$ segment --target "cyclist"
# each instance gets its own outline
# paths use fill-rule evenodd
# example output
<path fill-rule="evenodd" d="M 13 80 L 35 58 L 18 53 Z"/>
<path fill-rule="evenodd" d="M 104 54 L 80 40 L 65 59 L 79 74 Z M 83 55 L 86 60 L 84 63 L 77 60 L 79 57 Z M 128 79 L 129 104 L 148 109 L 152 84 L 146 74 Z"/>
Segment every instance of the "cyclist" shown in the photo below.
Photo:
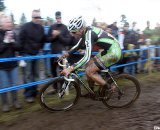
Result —
<path fill-rule="evenodd" d="M 73 71 L 86 64 L 87 64 L 85 71 L 86 75 L 88 80 L 89 86 L 93 86 L 95 82 L 99 84 L 103 87 L 104 86 L 108 86 L 105 84 L 107 84 L 105 80 L 100 76 L 98 72 L 101 70 L 105 69 L 116 63 L 121 59 L 122 53 L 120 46 L 117 40 L 110 34 L 106 32 L 99 28 L 92 26 L 91 27 L 87 26 L 82 16 L 78 16 L 70 20 L 69 23 L 68 28 L 72 35 L 77 38 L 80 38 L 79 42 L 68 51 L 69 52 L 58 59 L 61 60 L 67 57 L 72 53 L 78 50 L 82 44 L 85 44 L 85 53 L 82 59 L 70 66 L 70 67 L 63 69 L 61 73 L 66 76 L 70 74 Z M 92 49 L 94 45 L 96 45 L 102 50 L 92 58 L 91 59 L 91 55 Z"/>

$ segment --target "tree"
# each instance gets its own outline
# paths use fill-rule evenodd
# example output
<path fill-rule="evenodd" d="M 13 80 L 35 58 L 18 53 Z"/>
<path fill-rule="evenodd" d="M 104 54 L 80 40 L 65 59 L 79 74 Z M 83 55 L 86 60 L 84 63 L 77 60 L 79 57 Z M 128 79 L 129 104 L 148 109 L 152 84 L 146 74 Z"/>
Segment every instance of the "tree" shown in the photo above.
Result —
<path fill-rule="evenodd" d="M 20 25 L 21 25 L 27 22 L 27 21 L 26 17 L 24 13 L 23 12 L 20 20 Z"/>
<path fill-rule="evenodd" d="M 0 0 L 0 11 L 2 11 L 6 8 L 4 4 L 4 0 Z"/>

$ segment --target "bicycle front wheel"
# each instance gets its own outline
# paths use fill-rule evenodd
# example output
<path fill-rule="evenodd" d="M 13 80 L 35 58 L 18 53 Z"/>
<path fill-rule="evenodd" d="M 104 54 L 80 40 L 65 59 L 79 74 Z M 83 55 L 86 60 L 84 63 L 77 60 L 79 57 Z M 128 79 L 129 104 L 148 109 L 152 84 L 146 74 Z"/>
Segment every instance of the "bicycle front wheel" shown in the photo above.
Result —
<path fill-rule="evenodd" d="M 108 80 L 108 83 L 111 89 L 109 91 L 107 88 L 103 88 L 102 90 L 102 94 L 104 98 L 105 97 L 102 101 L 107 107 L 112 108 L 120 108 L 127 107 L 134 103 L 138 98 L 140 94 L 141 90 L 140 88 L 140 84 L 138 80 L 133 76 L 128 74 L 122 74 L 115 76 L 112 78 L 116 81 L 114 83 L 112 79 Z M 117 84 L 118 88 L 116 87 L 115 83 Z M 121 91 L 122 93 L 119 92 Z"/>
<path fill-rule="evenodd" d="M 41 107 L 51 112 L 58 111 L 63 111 L 71 109 L 78 101 L 78 100 L 80 96 L 80 89 L 76 82 L 69 82 L 65 80 L 61 77 L 62 78 L 58 78 L 50 82 L 49 82 L 42 87 L 40 91 L 39 100 Z M 68 89 L 65 88 L 67 87 Z M 67 86 L 68 84 L 68 88 Z"/>

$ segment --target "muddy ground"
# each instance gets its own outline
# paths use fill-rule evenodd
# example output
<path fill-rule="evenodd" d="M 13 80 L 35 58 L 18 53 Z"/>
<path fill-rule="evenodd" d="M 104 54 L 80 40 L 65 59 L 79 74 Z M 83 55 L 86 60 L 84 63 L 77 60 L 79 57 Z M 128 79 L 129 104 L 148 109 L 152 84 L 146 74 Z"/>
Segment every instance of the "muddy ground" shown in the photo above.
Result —
<path fill-rule="evenodd" d="M 19 117 L 12 120 L 6 122 L 0 123 L 0 130 L 155 130 L 158 126 L 160 129 L 160 78 L 159 74 L 149 76 L 149 77 L 142 79 L 147 76 L 145 74 L 141 76 L 140 81 L 142 85 L 142 91 L 140 96 L 138 100 L 131 107 L 123 109 L 109 109 L 104 106 L 100 101 L 95 101 L 88 99 L 81 98 L 79 102 L 72 110 L 65 112 L 60 112 L 50 113 L 44 110 L 40 109 L 23 115 Z"/>

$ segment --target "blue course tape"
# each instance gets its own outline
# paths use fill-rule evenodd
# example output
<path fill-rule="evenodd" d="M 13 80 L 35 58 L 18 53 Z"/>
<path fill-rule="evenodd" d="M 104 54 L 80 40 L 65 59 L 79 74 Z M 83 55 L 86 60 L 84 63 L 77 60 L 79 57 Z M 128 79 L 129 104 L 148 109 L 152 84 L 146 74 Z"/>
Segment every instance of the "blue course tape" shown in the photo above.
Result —
<path fill-rule="evenodd" d="M 11 58 L 0 58 L 0 62 L 14 61 L 23 60 L 29 60 L 36 59 L 49 58 L 61 56 L 63 54 L 46 54 L 48 55 L 43 55 L 29 56 L 23 56 Z"/>
<path fill-rule="evenodd" d="M 46 83 L 50 81 L 56 79 L 54 78 L 49 78 L 47 79 L 38 81 L 24 84 L 16 86 L 8 87 L 9 88 L 4 88 L 0 89 L 0 93 L 2 93 L 10 91 L 17 90 L 23 88 L 31 87 L 32 86 L 41 84 Z M 0 58 L 0 62 L 12 61 L 23 60 L 39 59 L 46 58 L 57 57 L 63 55 L 61 54 L 49 54 L 47 55 L 28 56 L 21 57 L 11 58 Z M 154 57 L 147 59 L 143 60 L 139 60 L 136 62 L 126 63 L 128 64 L 116 65 L 115 65 L 110 68 L 118 68 L 123 66 L 127 66 L 133 64 L 135 64 L 148 61 L 151 60 L 153 60 L 160 59 L 160 57 Z M 151 47 L 147 48 L 140 49 L 128 50 L 124 50 L 123 52 L 139 51 L 151 49 L 156 48 L 160 48 L 160 47 Z M 82 76 L 86 73 L 81 73 L 78 75 Z M 97 52 L 93 52 L 92 54 L 95 55 L 93 54 L 97 54 Z M 75 53 L 78 54 L 80 53 Z"/>
<path fill-rule="evenodd" d="M 10 91 L 19 89 L 24 88 L 31 87 L 32 86 L 41 84 L 46 83 L 50 81 L 56 79 L 54 78 L 49 78 L 47 79 L 34 82 L 32 82 L 20 85 L 9 87 L 0 89 L 0 93 L 2 93 Z"/>
<path fill-rule="evenodd" d="M 47 58 L 58 57 L 62 55 L 62 53 L 60 54 L 51 54 L 43 55 L 29 56 L 24 56 L 9 58 L 0 58 L 0 62 L 14 61 L 23 60 L 27 60 L 38 59 Z M 156 46 L 158 47 L 154 46 L 152 47 L 151 47 L 140 49 L 126 50 L 121 51 L 124 52 L 128 52 L 141 51 L 150 49 L 159 48 L 160 48 L 160 46 Z M 92 55 L 95 55 L 99 52 L 92 52 Z M 75 54 L 79 54 L 77 51 Z"/>

